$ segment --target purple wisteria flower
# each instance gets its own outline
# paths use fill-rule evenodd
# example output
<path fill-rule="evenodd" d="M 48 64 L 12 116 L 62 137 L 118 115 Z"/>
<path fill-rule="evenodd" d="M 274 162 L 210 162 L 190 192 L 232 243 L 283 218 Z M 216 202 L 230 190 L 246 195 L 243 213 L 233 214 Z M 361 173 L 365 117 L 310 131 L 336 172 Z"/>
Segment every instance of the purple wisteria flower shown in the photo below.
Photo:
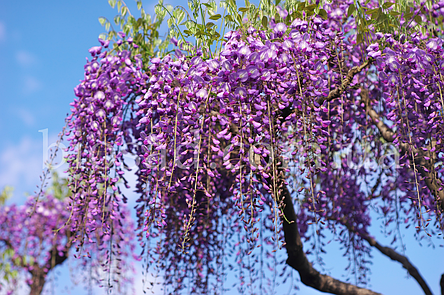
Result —
<path fill-rule="evenodd" d="M 399 70 L 400 66 L 399 62 L 397 58 L 397 54 L 394 51 L 387 47 L 388 48 L 385 48 L 383 52 L 386 54 L 385 62 L 389 67 L 391 71 L 395 71 L 396 72 Z"/>
<path fill-rule="evenodd" d="M 427 46 L 428 49 L 433 52 L 438 52 L 440 49 L 442 52 L 442 43 L 443 45 L 442 39 L 438 38 L 433 38 L 435 39 L 430 39 L 426 46 Z"/>
<path fill-rule="evenodd" d="M 242 87 L 238 87 L 237 89 L 236 87 L 235 94 L 236 95 L 237 95 L 244 98 L 247 97 L 247 92 L 246 88 Z"/>
<path fill-rule="evenodd" d="M 250 48 L 247 46 L 242 46 L 239 50 L 239 54 L 244 57 L 249 55 L 251 52 Z"/>
<path fill-rule="evenodd" d="M 249 74 L 247 70 L 243 69 L 242 69 L 238 71 L 237 74 L 239 81 L 241 81 L 243 83 L 247 81 L 249 77 Z"/>
<path fill-rule="evenodd" d="M 279 23 L 273 28 L 275 29 L 273 29 L 277 37 L 281 37 L 286 31 L 287 30 L 287 26 L 283 23 Z"/>
<path fill-rule="evenodd" d="M 202 101 L 203 100 L 206 98 L 207 98 L 208 94 L 207 90 L 203 88 L 201 89 L 196 93 L 196 97 Z"/>
<path fill-rule="evenodd" d="M 246 69 L 247 73 L 248 71 L 248 76 L 252 79 L 257 79 L 260 75 L 261 74 L 259 70 L 256 66 L 252 65 L 249 65 Z"/>
<path fill-rule="evenodd" d="M 368 55 L 372 57 L 372 58 L 376 58 L 382 55 L 381 51 L 379 49 L 379 45 L 378 43 L 374 43 L 367 47 L 367 49 Z"/>
<path fill-rule="evenodd" d="M 91 48 L 90 47 L 89 51 L 93 57 L 94 56 L 100 54 L 100 53 L 102 49 L 102 47 L 100 46 L 95 46 Z"/>
<path fill-rule="evenodd" d="M 443 81 L 436 72 L 444 69 L 442 42 L 420 35 L 370 33 L 371 44 L 362 52 L 362 45 L 356 45 L 356 21 L 352 18 L 344 18 L 348 2 L 333 1 L 325 4 L 326 20 L 304 14 L 304 20 L 294 19 L 289 30 L 285 24 L 270 18 L 270 30 L 238 30 L 227 33 L 221 51 L 210 57 L 202 52 L 202 48 L 193 48 L 191 55 L 180 47 L 173 55 L 137 61 L 130 50 L 108 51 L 102 58 L 95 53 L 85 67 L 85 78 L 75 89 L 76 98 L 69 123 L 72 130 L 69 161 L 75 184 L 111 185 L 110 192 L 116 188 L 115 174 L 120 177 L 125 163 L 117 147 L 128 146 L 141 158 L 137 169 L 141 234 L 163 239 L 161 247 L 149 250 L 152 257 L 163 257 L 164 253 L 172 253 L 165 275 L 168 284 L 178 272 L 189 279 L 211 274 L 199 266 L 182 271 L 192 255 L 208 265 L 219 259 L 194 245 L 218 245 L 220 221 L 227 216 L 233 216 L 233 231 L 257 231 L 259 212 L 274 202 L 276 172 L 268 159 L 288 156 L 288 161 L 297 166 L 296 175 L 317 185 L 303 184 L 300 189 L 301 201 L 297 220 L 302 237 L 308 237 L 309 223 L 316 222 L 321 230 L 332 229 L 331 225 L 318 223 L 319 219 L 343 220 L 359 226 L 359 233 L 368 234 L 370 204 L 374 201 L 362 187 L 359 179 L 376 176 L 371 170 L 358 165 L 366 156 L 360 139 L 378 143 L 372 151 L 374 158 L 383 157 L 380 124 L 388 124 L 394 135 L 384 139 L 400 151 L 406 150 L 401 144 L 409 142 L 416 158 L 423 150 L 429 153 L 428 139 L 436 143 L 436 160 L 443 160 L 443 133 L 441 90 Z M 417 209 L 416 198 L 411 192 L 419 188 L 423 204 L 435 208 L 433 195 L 429 192 L 420 168 L 417 180 L 412 181 L 412 156 L 405 155 L 399 159 L 400 168 L 388 168 L 378 192 L 384 201 L 381 210 L 390 220 L 393 216 L 387 204 Z M 92 209 L 77 204 L 75 214 L 101 216 L 103 203 L 96 188 L 88 187 L 88 199 L 98 203 Z M 100 158 L 88 153 L 88 149 L 104 139 L 110 144 L 103 148 L 105 157 Z M 184 237 L 193 242 L 190 253 L 178 250 Z M 132 137 L 147 145 L 149 135 L 154 138 L 149 148 L 130 144 Z M 354 251 L 367 251 L 364 241 L 357 236 Z M 247 245 L 253 249 L 261 238 L 250 234 Z M 264 212 L 266 222 L 279 224 L 277 217 Z M 73 200 L 83 205 L 86 196 L 75 194 Z M 345 151 L 350 155 L 331 161 L 335 154 Z M 286 152 L 281 151 L 282 142 L 293 147 Z M 442 177 L 444 169 L 436 167 L 436 175 Z M 195 293 L 207 294 L 206 290 L 198 286 Z M 109 168 L 105 163 L 108 158 L 116 159 Z M 340 233 L 340 240 L 349 241 L 347 235 Z M 433 158 L 424 154 L 422 164 Z M 395 199 L 393 186 L 401 192 Z M 384 164 L 395 162 L 386 156 Z M 374 106 L 376 112 L 367 112 Z"/>
<path fill-rule="evenodd" d="M 288 11 L 280 6 L 278 6 L 280 5 L 276 6 L 276 9 L 281 18 L 284 19 L 288 16 Z"/>

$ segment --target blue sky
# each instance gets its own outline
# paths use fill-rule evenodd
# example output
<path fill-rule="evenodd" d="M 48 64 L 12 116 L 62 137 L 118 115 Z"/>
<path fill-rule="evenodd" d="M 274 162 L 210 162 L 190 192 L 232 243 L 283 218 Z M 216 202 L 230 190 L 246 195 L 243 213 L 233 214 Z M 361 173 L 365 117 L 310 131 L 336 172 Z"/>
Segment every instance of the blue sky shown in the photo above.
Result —
<path fill-rule="evenodd" d="M 24 203 L 26 193 L 32 194 L 39 182 L 43 160 L 43 135 L 46 129 L 49 136 L 48 145 L 53 144 L 64 124 L 64 119 L 70 108 L 69 104 L 74 98 L 73 89 L 83 76 L 83 67 L 90 47 L 98 45 L 97 36 L 105 30 L 97 20 L 101 15 L 111 19 L 116 13 L 105 0 L 47 1 L 2 1 L 0 5 L 0 104 L 0 188 L 8 184 L 15 187 L 14 196 L 10 203 Z M 411 278 L 406 278 L 407 273 L 399 263 L 393 262 L 373 250 L 374 262 L 372 268 L 371 289 L 386 294 L 422 294 L 418 284 Z M 403 231 L 407 236 L 403 239 L 407 245 L 406 253 L 411 261 L 426 279 L 435 294 L 439 294 L 439 279 L 444 270 L 444 252 L 442 248 L 421 247 L 412 237 L 412 231 Z M 337 246 L 327 246 L 328 255 L 324 256 L 327 270 L 336 278 L 341 279 L 347 274 L 344 270 L 346 264 Z M 69 278 L 69 268 L 65 265 L 58 271 L 60 275 L 53 294 L 63 294 L 72 288 L 71 293 L 80 295 L 87 294 L 82 288 L 74 288 Z M 377 225 L 371 229 L 382 245 L 389 245 L 391 241 L 379 233 L 384 230 Z M 322 294 L 300 284 L 300 294 Z M 144 6 L 147 12 L 153 13 L 154 1 L 145 1 Z M 164 1 L 169 4 L 187 6 L 184 1 Z M 135 2 L 128 0 L 129 7 L 135 12 Z M 136 276 L 137 288 L 141 286 L 141 275 Z M 286 293 L 289 287 L 284 287 L 276 293 Z M 62 172 L 65 166 L 61 166 L 57 172 Z M 144 294 L 140 289 L 136 294 Z M 104 293 L 97 290 L 97 294 Z M 134 196 L 129 200 L 134 201 Z"/>

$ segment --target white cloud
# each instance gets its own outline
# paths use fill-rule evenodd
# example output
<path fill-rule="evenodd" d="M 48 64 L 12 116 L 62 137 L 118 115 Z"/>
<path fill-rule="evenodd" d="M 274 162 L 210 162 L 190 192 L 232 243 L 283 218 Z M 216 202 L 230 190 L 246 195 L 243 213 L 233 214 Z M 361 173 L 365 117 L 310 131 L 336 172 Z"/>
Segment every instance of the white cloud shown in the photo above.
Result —
<path fill-rule="evenodd" d="M 42 154 L 41 150 L 42 144 L 41 142 L 34 141 L 27 137 L 23 137 L 18 145 L 12 145 L 5 148 L 0 154 L 0 187 L 7 185 L 15 187 L 15 192 L 20 191 L 22 192 L 27 190 L 32 193 L 31 189 L 38 183 L 39 176 L 42 169 Z M 20 197 L 22 196 L 14 194 L 14 196 Z"/>
<path fill-rule="evenodd" d="M 21 66 L 25 66 L 25 67 L 33 65 L 37 62 L 37 58 L 32 53 L 22 50 L 21 50 L 17 52 L 15 56 L 17 61 Z"/>
<path fill-rule="evenodd" d="M 6 40 L 6 31 L 4 23 L 0 21 L 0 42 L 2 42 Z"/>
<path fill-rule="evenodd" d="M 20 109 L 16 110 L 17 115 L 22 121 L 25 125 L 30 126 L 34 125 L 35 121 L 35 117 L 34 116 L 29 110 L 25 109 Z"/>
<path fill-rule="evenodd" d="M 41 89 L 42 87 L 42 85 L 40 81 L 36 78 L 32 76 L 25 76 L 23 80 L 23 90 L 24 94 L 30 94 L 35 92 Z"/>
<path fill-rule="evenodd" d="M 25 193 L 33 194 L 36 189 L 36 185 L 40 187 L 42 183 L 40 179 L 44 163 L 43 145 L 46 150 L 46 160 L 50 157 L 58 137 L 51 135 L 45 141 L 44 134 L 38 134 L 42 137 L 36 139 L 32 139 L 27 136 L 22 137 L 19 143 L 6 145 L 0 152 L 0 189 L 7 185 L 14 187 L 13 199 L 9 200 L 14 203 L 21 202 L 18 199 L 22 198 Z M 53 166 L 55 170 L 60 176 L 65 177 L 65 171 L 67 167 L 66 163 L 59 164 L 62 159 L 62 153 L 58 152 L 53 162 Z M 60 145 L 61 149 L 66 146 Z"/>

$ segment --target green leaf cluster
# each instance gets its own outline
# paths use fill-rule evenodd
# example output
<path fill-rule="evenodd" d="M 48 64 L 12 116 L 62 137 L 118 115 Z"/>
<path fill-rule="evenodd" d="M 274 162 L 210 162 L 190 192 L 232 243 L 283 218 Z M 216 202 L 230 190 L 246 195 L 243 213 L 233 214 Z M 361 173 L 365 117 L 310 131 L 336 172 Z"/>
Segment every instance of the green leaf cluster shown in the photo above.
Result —
<path fill-rule="evenodd" d="M 149 59 L 153 56 L 159 55 L 163 55 L 169 44 L 169 39 L 159 37 L 159 29 L 165 18 L 167 13 L 165 9 L 156 6 L 154 18 L 144 10 L 142 0 L 136 0 L 138 12 L 138 16 L 132 14 L 129 8 L 123 0 L 109 0 L 108 3 L 113 8 L 117 8 L 118 14 L 114 17 L 113 22 L 116 27 L 116 29 L 106 17 L 99 17 L 100 24 L 105 27 L 106 33 L 102 34 L 98 37 L 104 40 L 110 40 L 117 39 L 117 32 L 122 31 L 128 38 L 131 37 L 138 48 L 131 47 L 132 56 L 140 54 L 143 59 Z M 114 41 L 113 49 L 117 51 L 130 49 L 130 44 L 125 42 L 119 46 Z M 163 6 L 163 0 L 160 0 L 158 5 Z M 167 5 L 167 9 L 173 10 L 171 5 Z"/>
<path fill-rule="evenodd" d="M 63 199 L 72 195 L 72 193 L 68 186 L 68 179 L 64 179 L 59 177 L 58 173 L 54 171 L 52 174 L 52 183 L 50 187 L 48 189 L 48 193 L 52 193 L 54 197 L 60 200 L 64 200 Z"/>
<path fill-rule="evenodd" d="M 9 186 L 5 186 L 1 192 L 0 193 L 0 206 L 4 205 L 6 202 L 12 195 L 13 189 L 14 191 L 13 187 Z"/>
<path fill-rule="evenodd" d="M 363 2 L 356 1 L 348 7 L 347 17 L 355 17 L 358 29 L 357 36 L 357 43 L 368 43 L 370 30 L 386 33 L 392 33 L 397 32 L 403 34 L 410 34 L 419 31 L 426 35 L 426 30 L 433 31 L 440 27 L 442 28 L 443 20 L 441 16 L 437 23 L 441 25 L 436 25 L 434 20 L 430 13 L 426 13 L 426 7 L 429 11 L 432 7 L 432 0 L 427 0 L 422 6 L 421 1 L 417 0 L 379 1 L 378 7 L 370 7 L 369 0 Z M 426 19 L 422 19 L 419 14 L 423 15 Z M 423 26 L 424 22 L 427 22 L 428 26 Z"/>

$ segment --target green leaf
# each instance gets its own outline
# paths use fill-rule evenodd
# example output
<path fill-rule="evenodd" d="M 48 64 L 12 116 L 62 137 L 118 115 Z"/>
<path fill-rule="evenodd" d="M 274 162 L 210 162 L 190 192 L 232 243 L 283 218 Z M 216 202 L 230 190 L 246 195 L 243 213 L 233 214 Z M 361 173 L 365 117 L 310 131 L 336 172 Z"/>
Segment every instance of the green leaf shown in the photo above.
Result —
<path fill-rule="evenodd" d="M 131 27 L 129 24 L 127 24 L 123 27 L 123 31 L 126 35 L 130 35 Z"/>
<path fill-rule="evenodd" d="M 120 15 L 116 15 L 114 18 L 114 21 L 116 25 L 119 25 L 121 20 L 121 16 Z"/>
<path fill-rule="evenodd" d="M 109 5 L 113 8 L 115 7 L 116 1 L 117 0 L 108 0 Z"/>
<path fill-rule="evenodd" d="M 110 22 L 107 21 L 105 25 L 105 30 L 108 31 L 109 31 L 110 27 Z"/>
<path fill-rule="evenodd" d="M 317 4 L 313 4 L 306 6 L 304 10 L 308 12 L 310 11 L 314 11 L 317 6 Z"/>
<path fill-rule="evenodd" d="M 212 20 L 217 20 L 221 18 L 221 15 L 220 14 L 216 14 L 210 17 L 208 18 Z"/>
<path fill-rule="evenodd" d="M 376 12 L 371 14 L 371 19 L 375 20 L 379 17 L 382 12 L 381 8 L 378 8 L 378 10 Z"/>
<path fill-rule="evenodd" d="M 357 44 L 361 43 L 363 39 L 363 37 L 361 33 L 358 33 L 356 39 Z"/>
<path fill-rule="evenodd" d="M 6 250 L 5 248 L 4 254 L 8 256 L 13 256 L 15 252 L 13 249 L 7 248 Z"/>
<path fill-rule="evenodd" d="M 177 18 L 178 22 L 181 22 L 185 17 L 185 12 L 182 10 L 180 10 L 179 14 L 178 12 L 178 16 Z"/>
<path fill-rule="evenodd" d="M 302 2 L 298 4 L 297 10 L 299 11 L 303 11 L 305 7 L 306 3 L 304 2 Z"/>
<path fill-rule="evenodd" d="M 374 8 L 376 9 L 370 9 L 365 12 L 365 13 L 370 15 L 371 14 L 378 13 L 379 12 L 379 8 Z"/>
<path fill-rule="evenodd" d="M 294 11 L 291 15 L 291 19 L 293 20 L 297 18 L 302 18 L 302 16 L 301 12 L 298 11 Z"/>
<path fill-rule="evenodd" d="M 125 6 L 123 6 L 121 12 L 121 13 L 124 18 L 127 13 L 128 12 L 128 8 Z"/>
<path fill-rule="evenodd" d="M 404 13 L 404 18 L 406 21 L 410 21 L 411 17 L 412 19 L 413 13 L 406 13 L 405 15 Z"/>
<path fill-rule="evenodd" d="M 417 24 L 421 24 L 422 22 L 422 20 L 420 16 L 418 15 L 417 14 L 414 18 L 414 20 Z"/>
<path fill-rule="evenodd" d="M 394 5 L 396 3 L 389 2 L 385 2 L 382 7 L 384 8 L 382 9 L 387 9 Z"/>
<path fill-rule="evenodd" d="M 268 28 L 268 20 L 266 16 L 263 16 L 261 22 L 262 22 L 262 26 L 265 28 Z"/>
<path fill-rule="evenodd" d="M 139 11 L 142 7 L 142 2 L 141 1 L 137 1 L 137 8 Z"/>
<path fill-rule="evenodd" d="M 347 16 L 351 16 L 356 9 L 354 3 L 352 3 L 348 8 L 347 12 Z"/>
<path fill-rule="evenodd" d="M 210 28 L 216 25 L 212 22 L 208 22 L 205 26 L 208 28 Z"/>
<path fill-rule="evenodd" d="M 99 17 L 99 19 L 98 19 L 100 23 L 102 26 L 106 23 L 106 19 L 103 17 Z"/>
<path fill-rule="evenodd" d="M 388 13 L 392 16 L 398 16 L 402 14 L 396 11 L 391 11 Z"/>
<path fill-rule="evenodd" d="M 242 12 L 247 12 L 248 10 L 248 8 L 242 7 L 241 6 L 238 10 Z"/>
<path fill-rule="evenodd" d="M 310 17 L 314 15 L 315 14 L 314 10 L 307 10 L 306 13 L 307 16 Z"/>
<path fill-rule="evenodd" d="M 326 20 L 328 16 L 326 11 L 324 9 L 320 9 L 318 15 L 325 20 Z"/>
<path fill-rule="evenodd" d="M 173 24 L 174 19 L 173 18 L 169 18 L 167 21 L 168 27 L 171 28 L 172 27 L 174 23 Z"/>
<path fill-rule="evenodd" d="M 227 15 L 224 17 L 226 21 L 231 22 L 233 22 L 233 19 L 231 15 Z"/>

